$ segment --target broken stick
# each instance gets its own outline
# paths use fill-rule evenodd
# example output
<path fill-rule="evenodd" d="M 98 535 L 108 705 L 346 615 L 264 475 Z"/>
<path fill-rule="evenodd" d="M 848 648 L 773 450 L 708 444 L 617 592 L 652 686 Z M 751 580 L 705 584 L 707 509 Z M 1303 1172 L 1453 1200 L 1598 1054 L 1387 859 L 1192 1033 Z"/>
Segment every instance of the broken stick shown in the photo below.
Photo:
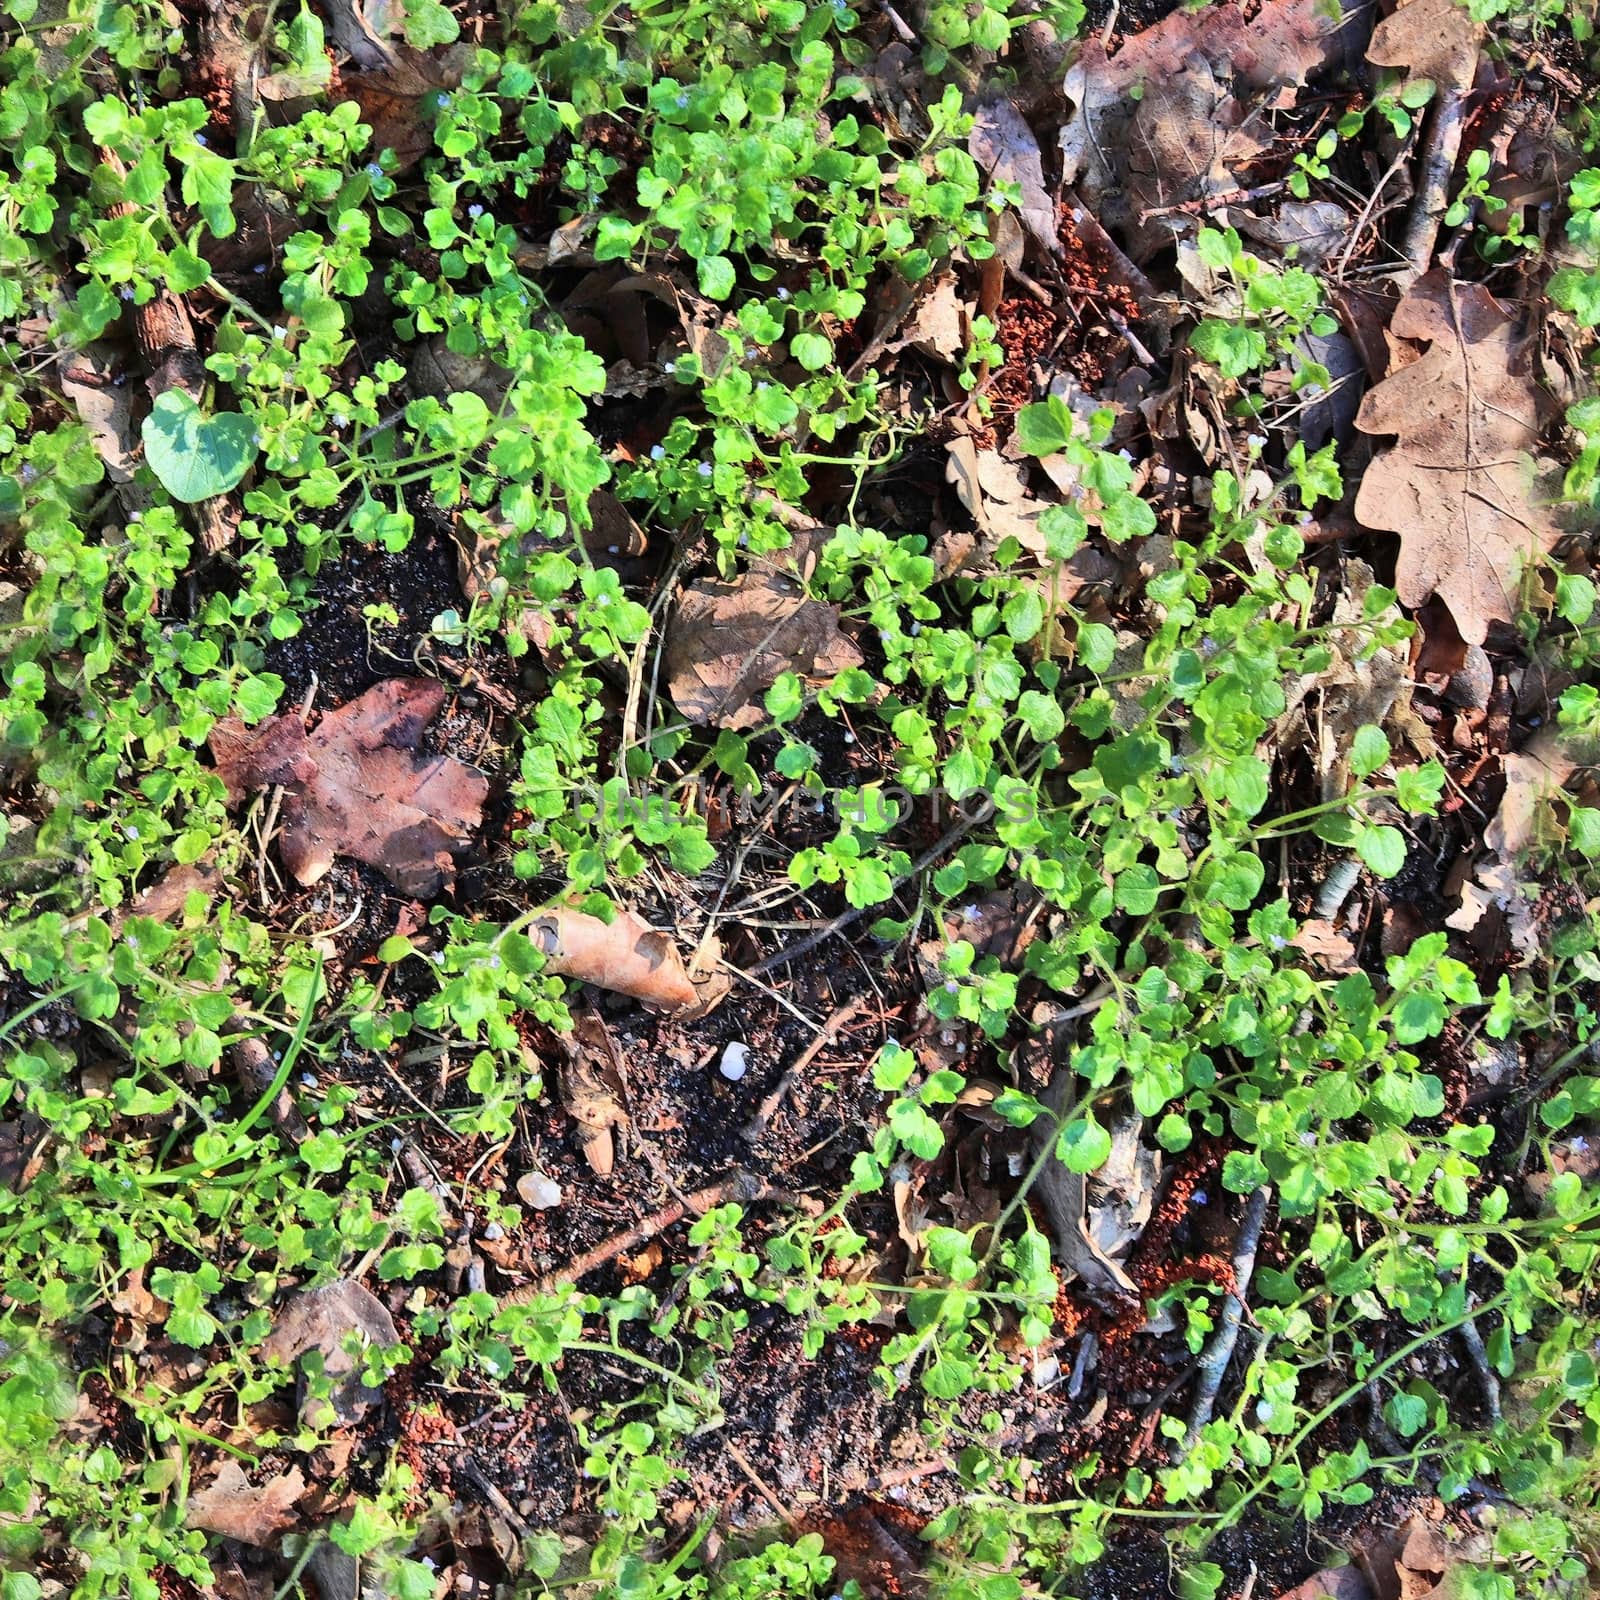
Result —
<path fill-rule="evenodd" d="M 832 1040 L 848 1021 L 866 1007 L 865 997 L 857 997 L 839 1008 L 825 1021 L 812 1040 L 785 1072 L 777 1085 L 763 1100 L 755 1113 L 741 1129 L 741 1136 L 750 1143 L 759 1140 L 791 1091 L 799 1076 Z"/>

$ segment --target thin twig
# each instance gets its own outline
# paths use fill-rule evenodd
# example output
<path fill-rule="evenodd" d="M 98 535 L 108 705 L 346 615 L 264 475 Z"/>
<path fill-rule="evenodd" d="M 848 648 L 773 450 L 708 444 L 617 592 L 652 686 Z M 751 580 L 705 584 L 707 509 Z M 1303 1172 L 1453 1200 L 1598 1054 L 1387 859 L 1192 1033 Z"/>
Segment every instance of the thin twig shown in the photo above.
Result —
<path fill-rule="evenodd" d="M 1449 204 L 1448 185 L 1460 153 L 1465 123 L 1463 89 L 1448 83 L 1442 85 L 1431 115 L 1431 120 L 1423 151 L 1423 169 L 1402 246 L 1407 260 L 1418 275 L 1428 272 L 1443 220 Z"/>
<path fill-rule="evenodd" d="M 918 857 L 907 872 L 895 880 L 896 885 L 914 879 L 937 861 L 972 830 L 991 819 L 999 808 L 998 800 L 990 796 L 974 814 L 961 818 L 932 846 Z M 831 919 L 796 946 L 777 952 L 757 963 L 750 970 L 750 974 L 759 974 L 801 958 L 820 946 L 835 934 L 854 924 L 868 908 L 855 906 Z M 1042 747 L 1022 770 L 1029 774 L 1042 760 L 1044 752 Z"/>
<path fill-rule="evenodd" d="M 722 1447 L 760 1495 L 790 1529 L 796 1531 L 800 1530 L 800 1523 L 776 1494 L 765 1482 L 745 1456 L 731 1440 L 723 1439 Z"/>
<path fill-rule="evenodd" d="M 761 1138 L 770 1122 L 789 1094 L 800 1075 L 852 1017 L 866 1007 L 865 996 L 858 996 L 840 1007 L 823 1023 L 812 1040 L 785 1072 L 777 1085 L 763 1100 L 754 1115 L 741 1129 L 742 1138 L 754 1143 Z"/>
<path fill-rule="evenodd" d="M 1474 1320 L 1463 1323 L 1458 1331 L 1483 1388 L 1486 1405 L 1494 1422 L 1500 1421 L 1502 1416 L 1500 1383 L 1489 1362 L 1483 1340 Z"/>
<path fill-rule="evenodd" d="M 1210 1418 L 1228 1365 L 1236 1345 L 1244 1311 L 1244 1298 L 1253 1274 L 1260 1237 L 1271 1195 L 1270 1187 L 1263 1185 L 1251 1194 L 1236 1240 L 1233 1261 L 1233 1290 L 1228 1295 L 1218 1325 L 1200 1362 L 1198 1383 L 1185 1434 L 1177 1455 L 1179 1460 L 1186 1456 Z"/>
<path fill-rule="evenodd" d="M 502 1297 L 502 1305 L 524 1304 L 565 1285 L 575 1283 L 591 1272 L 660 1235 L 688 1215 L 702 1216 L 717 1206 L 733 1202 L 745 1205 L 769 1199 L 820 1215 L 821 1208 L 811 1198 L 770 1184 L 742 1170 L 719 1182 L 694 1191 L 658 1209 L 633 1226 L 614 1235 L 557 1270 L 530 1284 L 514 1289 Z"/>

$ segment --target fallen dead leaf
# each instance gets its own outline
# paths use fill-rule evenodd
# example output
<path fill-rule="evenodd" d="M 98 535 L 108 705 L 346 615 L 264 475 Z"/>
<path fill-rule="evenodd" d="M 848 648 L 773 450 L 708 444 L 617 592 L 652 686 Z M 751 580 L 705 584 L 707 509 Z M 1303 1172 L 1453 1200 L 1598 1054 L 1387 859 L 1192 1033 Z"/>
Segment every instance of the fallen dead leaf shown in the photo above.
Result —
<path fill-rule="evenodd" d="M 118 486 L 120 495 L 131 484 L 143 450 L 133 420 L 133 397 L 125 372 L 126 363 L 115 347 L 101 340 L 75 347 L 60 367 L 60 384 L 64 395 L 76 408 L 91 437 L 111 483 Z M 135 494 L 126 501 L 130 507 L 138 504 L 140 497 Z"/>
<path fill-rule="evenodd" d="M 1026 227 L 1045 254 L 1059 254 L 1061 246 L 1057 235 L 1056 207 L 1045 187 L 1041 154 L 1037 140 L 1024 118 L 1007 99 L 992 99 L 978 106 L 968 141 L 968 152 L 993 181 L 1014 184 L 1021 194 L 1020 215 Z"/>
<path fill-rule="evenodd" d="M 961 435 L 947 442 L 946 481 L 955 487 L 957 495 L 978 526 L 982 539 L 982 554 L 991 556 L 1001 540 L 1015 538 L 1037 561 L 1046 558 L 1046 542 L 1038 521 L 1048 505 L 1028 494 L 1023 470 L 993 450 L 980 450 L 969 436 Z"/>
<path fill-rule="evenodd" d="M 649 1007 L 673 1012 L 698 1005 L 701 998 L 688 976 L 671 934 L 651 927 L 633 912 L 621 912 L 610 922 L 572 910 L 559 909 L 541 914 L 530 927 L 530 935 L 543 949 L 549 971 L 638 999 Z"/>
<path fill-rule="evenodd" d="M 1351 557 L 1335 601 L 1325 641 L 1330 657 L 1326 667 L 1286 685 L 1286 704 L 1275 725 L 1275 743 L 1280 755 L 1302 748 L 1310 750 L 1321 782 L 1323 801 L 1335 801 L 1348 792 L 1351 780 L 1349 755 L 1357 730 L 1369 724 L 1391 733 L 1397 746 L 1408 743 L 1425 759 L 1433 754 L 1435 746 L 1427 727 L 1411 708 L 1412 686 L 1406 646 L 1371 647 L 1372 626 L 1400 619 L 1398 609 L 1392 607 L 1376 618 L 1365 615 L 1365 597 L 1377 581 L 1370 565 Z"/>
<path fill-rule="evenodd" d="M 1442 269 L 1422 276 L 1396 308 L 1390 329 L 1397 337 L 1429 343 L 1427 353 L 1384 380 L 1364 398 L 1355 425 L 1365 433 L 1397 435 L 1397 445 L 1378 454 L 1362 478 L 1354 510 L 1363 525 L 1401 535 L 1395 586 L 1404 605 L 1417 609 L 1435 592 L 1446 602 L 1464 641 L 1482 645 L 1491 622 L 1510 622 L 1517 566 L 1525 556 L 1550 549 L 1560 532 L 1550 514 L 1531 494 L 1543 406 L 1528 367 L 1528 338 L 1481 284 L 1453 283 Z"/>
<path fill-rule="evenodd" d="M 1576 759 L 1557 729 L 1548 726 L 1537 731 L 1521 751 L 1506 754 L 1502 761 L 1507 786 L 1500 806 L 1484 833 L 1486 847 L 1509 861 L 1534 842 L 1538 811 L 1542 803 L 1561 790 L 1576 769 Z"/>
<path fill-rule="evenodd" d="M 1314 959 L 1321 968 L 1334 973 L 1350 973 L 1357 969 L 1355 945 L 1347 935 L 1337 929 L 1332 921 L 1314 918 L 1303 923 L 1291 941 L 1292 945 Z"/>
<path fill-rule="evenodd" d="M 1196 12 L 1180 10 L 1128 39 L 1113 58 L 1096 35 L 1084 40 L 1063 87 L 1076 109 L 1061 131 L 1064 183 L 1076 183 L 1086 207 L 1107 226 L 1122 233 L 1132 259 L 1141 265 L 1172 240 L 1174 229 L 1188 229 L 1191 220 L 1173 209 L 1237 187 L 1237 174 L 1269 148 L 1273 135 L 1256 102 L 1269 100 L 1332 61 L 1339 51 L 1340 16 L 1322 0 L 1267 0 L 1248 21 L 1241 4 L 1216 4 Z"/>
<path fill-rule="evenodd" d="M 251 730 L 234 717 L 221 720 L 211 732 L 210 747 L 231 804 L 237 806 L 247 793 L 276 784 L 284 785 L 280 852 L 291 873 L 304 885 L 319 880 L 340 854 L 375 866 L 403 892 L 427 899 L 454 880 L 453 857 L 466 848 L 480 820 L 489 785 L 482 774 L 448 756 L 417 753 L 421 733 L 442 708 L 447 689 L 435 679 L 388 679 L 328 715 L 308 735 L 298 714 L 275 716 Z"/>
<path fill-rule="evenodd" d="M 1161 1153 L 1141 1142 L 1144 1118 L 1133 1114 L 1112 1124 L 1112 1149 L 1107 1161 L 1090 1177 L 1087 1189 L 1087 1231 L 1091 1241 L 1107 1258 L 1121 1259 L 1141 1235 L 1151 1216 L 1161 1172 Z"/>
<path fill-rule="evenodd" d="M 342 1279 L 295 1295 L 281 1309 L 261 1349 L 266 1359 L 290 1365 L 307 1351 L 316 1350 L 323 1356 L 323 1376 L 332 1380 L 333 1390 L 326 1401 L 307 1395 L 302 1396 L 302 1413 L 307 1425 L 315 1427 L 352 1423 L 383 1402 L 382 1392 L 362 1384 L 360 1358 L 345 1348 L 348 1343 L 389 1348 L 400 1342 L 392 1316 L 370 1291 L 351 1279 Z"/>
<path fill-rule="evenodd" d="M 1477 861 L 1473 878 L 1461 884 L 1459 905 L 1444 917 L 1447 926 L 1466 933 L 1478 929 L 1492 910 L 1503 914 L 1512 945 L 1526 961 L 1540 956 L 1540 934 L 1533 910 L 1541 885 L 1526 875 L 1522 857 L 1538 836 L 1538 822 L 1545 803 L 1560 791 L 1576 769 L 1576 760 L 1552 727 L 1539 730 L 1522 750 L 1503 757 L 1506 786 L 1500 806 L 1484 831 L 1484 844 L 1489 854 Z"/>
<path fill-rule="evenodd" d="M 1372 1592 L 1360 1573 L 1352 1566 L 1347 1566 L 1319 1571 L 1291 1590 L 1281 1593 L 1278 1600 L 1373 1600 Z"/>
<path fill-rule="evenodd" d="M 620 1059 L 608 1030 L 599 1015 L 587 1012 L 575 1016 L 572 1034 L 561 1036 L 566 1055 L 559 1077 L 561 1104 L 577 1126 L 585 1160 L 597 1177 L 609 1177 L 614 1169 L 615 1145 L 613 1130 L 626 1127 L 625 1090 Z"/>
<path fill-rule="evenodd" d="M 863 661 L 860 651 L 840 630 L 838 607 L 805 595 L 802 579 L 831 534 L 829 528 L 813 527 L 796 533 L 788 550 L 753 559 L 748 570 L 732 583 L 707 578 L 693 583 L 681 594 L 667 632 L 666 661 L 669 694 L 687 720 L 737 730 L 758 725 L 766 716 L 760 699 L 782 673 L 792 672 L 809 681 L 826 681 Z"/>
<path fill-rule="evenodd" d="M 956 364 L 965 348 L 962 307 L 957 295 L 954 274 L 947 274 L 937 280 L 916 306 L 914 314 L 905 329 L 905 342 L 923 353 L 950 364 Z"/>
<path fill-rule="evenodd" d="M 297 1506 L 305 1491 L 305 1480 L 297 1466 L 259 1486 L 252 1485 L 237 1461 L 226 1458 L 209 1484 L 188 1497 L 186 1515 L 189 1526 L 260 1548 L 274 1548 L 282 1534 L 295 1526 Z"/>
<path fill-rule="evenodd" d="M 433 149 L 433 118 L 424 112 L 423 96 L 457 87 L 473 50 L 464 41 L 440 51 L 422 52 L 378 34 L 366 24 L 362 7 L 342 3 L 329 7 L 335 38 L 361 69 L 341 71 L 328 97 L 335 103 L 352 100 L 361 108 L 361 120 L 372 129 L 371 151 L 392 150 L 396 162 L 392 170 L 403 174 Z"/>
<path fill-rule="evenodd" d="M 1375 65 L 1407 69 L 1411 75 L 1462 90 L 1472 87 L 1479 49 L 1486 30 L 1458 0 L 1409 0 L 1374 26 L 1366 58 Z"/>

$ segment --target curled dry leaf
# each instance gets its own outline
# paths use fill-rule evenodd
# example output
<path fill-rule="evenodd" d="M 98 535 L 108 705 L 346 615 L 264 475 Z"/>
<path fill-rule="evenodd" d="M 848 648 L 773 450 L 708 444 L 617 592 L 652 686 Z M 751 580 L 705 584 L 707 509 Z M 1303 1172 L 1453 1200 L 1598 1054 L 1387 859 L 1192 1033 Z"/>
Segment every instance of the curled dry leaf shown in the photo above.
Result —
<path fill-rule="evenodd" d="M 575 1016 L 573 1032 L 560 1038 L 565 1054 L 559 1077 L 561 1103 L 577 1127 L 585 1160 L 597 1177 L 610 1177 L 615 1165 L 615 1142 L 613 1130 L 627 1127 L 626 1090 L 620 1057 L 601 1016 L 586 1011 Z"/>
<path fill-rule="evenodd" d="M 648 1006 L 667 1011 L 683 1010 L 698 1004 L 700 997 L 687 974 L 671 934 L 651 927 L 633 912 L 622 912 L 610 922 L 572 910 L 560 909 L 542 914 L 530 927 L 530 935 L 543 949 L 549 971 L 635 998 Z"/>
<path fill-rule="evenodd" d="M 954 486 L 961 501 L 979 527 L 984 555 L 991 555 L 1002 539 L 1014 537 L 1030 555 L 1042 561 L 1046 554 L 1046 541 L 1038 521 L 1048 504 L 1029 495 L 1023 470 L 991 450 L 981 450 L 964 434 L 947 442 L 946 481 Z"/>
<path fill-rule="evenodd" d="M 133 419 L 133 392 L 124 372 L 125 363 L 116 348 L 104 341 L 94 341 L 75 348 L 60 366 L 60 385 L 65 396 L 75 406 L 106 469 L 107 476 L 131 509 L 146 497 L 127 491 L 139 463 L 141 447 Z"/>
<path fill-rule="evenodd" d="M 1485 845 L 1505 859 L 1512 859 L 1534 842 L 1536 820 L 1540 804 L 1561 790 L 1576 769 L 1577 762 L 1555 727 L 1541 728 L 1521 751 L 1507 754 L 1503 759 L 1506 786 L 1501 805 L 1485 832 Z"/>
<path fill-rule="evenodd" d="M 962 307 L 957 295 L 954 274 L 947 274 L 937 280 L 917 305 L 905 329 L 905 342 L 921 352 L 952 365 L 959 361 L 965 346 L 964 321 Z"/>
<path fill-rule="evenodd" d="M 1277 1600 L 1373 1600 L 1372 1591 L 1354 1565 L 1318 1571 L 1293 1589 L 1282 1593 Z"/>
<path fill-rule="evenodd" d="M 375 866 L 401 890 L 427 899 L 454 880 L 454 856 L 464 850 L 480 820 L 489 785 L 482 774 L 448 756 L 417 753 L 421 734 L 443 705 L 446 686 L 432 679 L 392 679 L 378 684 L 354 701 L 326 715 L 309 735 L 297 714 L 279 715 L 250 730 L 236 718 L 223 719 L 212 731 L 209 745 L 233 806 L 249 793 L 274 784 L 284 785 L 280 850 L 285 864 L 302 885 L 318 881 L 341 854 Z"/>
<path fill-rule="evenodd" d="M 252 1485 L 237 1461 L 226 1458 L 209 1484 L 189 1496 L 186 1506 L 187 1523 L 192 1527 L 259 1548 L 274 1548 L 283 1534 L 296 1524 L 298 1504 L 307 1487 L 298 1466 L 274 1477 L 260 1486 Z"/>
<path fill-rule="evenodd" d="M 666 654 L 669 694 L 688 721 L 738 730 L 758 725 L 766 716 L 760 699 L 782 673 L 793 672 L 810 681 L 826 681 L 863 661 L 860 651 L 840 630 L 838 607 L 806 596 L 802 580 L 829 536 L 830 529 L 814 527 L 798 532 L 787 550 L 753 560 L 748 570 L 732 583 L 707 578 L 690 585 L 680 598 L 667 632 Z"/>
<path fill-rule="evenodd" d="M 1318 966 L 1330 972 L 1349 973 L 1357 970 L 1356 949 L 1351 939 L 1330 920 L 1313 918 L 1301 924 L 1291 943 L 1312 958 Z"/>
<path fill-rule="evenodd" d="M 1090 1241 L 1108 1258 L 1122 1259 L 1142 1234 L 1152 1215 L 1162 1167 L 1161 1151 L 1142 1143 L 1143 1117 L 1135 1114 L 1116 1121 L 1111 1127 L 1112 1147 L 1106 1162 L 1089 1179 L 1087 1189 L 1087 1224 Z"/>
<path fill-rule="evenodd" d="M 1491 622 L 1512 620 L 1515 575 L 1524 557 L 1550 549 L 1560 529 L 1533 491 L 1535 466 L 1528 453 L 1537 447 L 1544 408 L 1529 369 L 1527 337 L 1481 284 L 1454 283 L 1442 269 L 1421 277 L 1395 310 L 1390 329 L 1396 337 L 1428 343 L 1427 353 L 1388 377 L 1363 399 L 1355 424 L 1365 433 L 1396 435 L 1397 444 L 1376 456 L 1363 477 L 1353 510 L 1366 527 L 1399 533 L 1401 544 L 1395 586 L 1404 605 L 1418 608 L 1436 593 L 1445 601 L 1464 641 L 1482 645 Z"/>

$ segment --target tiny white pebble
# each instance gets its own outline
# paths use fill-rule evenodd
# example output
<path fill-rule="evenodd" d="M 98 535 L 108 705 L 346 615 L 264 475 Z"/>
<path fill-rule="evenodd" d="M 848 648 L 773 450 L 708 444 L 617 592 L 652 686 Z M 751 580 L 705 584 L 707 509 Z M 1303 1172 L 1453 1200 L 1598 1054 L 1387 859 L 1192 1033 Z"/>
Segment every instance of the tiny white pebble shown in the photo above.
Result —
<path fill-rule="evenodd" d="M 612 544 L 607 547 L 608 554 L 616 555 L 620 552 L 620 546 L 616 544 Z"/>
<path fill-rule="evenodd" d="M 748 1048 L 743 1042 L 735 1040 L 726 1045 L 719 1064 L 719 1072 L 728 1081 L 737 1082 L 745 1076 L 748 1069 Z"/>
<path fill-rule="evenodd" d="M 659 461 L 663 459 L 665 454 L 664 448 L 658 444 L 651 447 L 649 454 L 652 461 Z"/>
<path fill-rule="evenodd" d="M 273 325 L 272 330 L 272 334 L 274 339 L 281 342 L 286 338 L 288 329 L 284 326 L 280 325 Z"/>
<path fill-rule="evenodd" d="M 537 1210 L 552 1209 L 562 1202 L 562 1190 L 557 1182 L 541 1171 L 529 1171 L 519 1179 L 516 1186 L 519 1197 L 531 1208 Z"/>
<path fill-rule="evenodd" d="M 676 364 L 672 360 L 663 364 L 663 372 L 669 375 L 674 374 L 676 369 Z"/>
<path fill-rule="evenodd" d="M 483 1231 L 483 1238 L 488 1241 L 494 1241 L 504 1237 L 504 1228 L 496 1221 L 487 1225 Z"/>
<path fill-rule="evenodd" d="M 852 732 L 846 731 L 843 735 L 843 742 L 846 744 L 855 744 L 855 737 Z"/>

